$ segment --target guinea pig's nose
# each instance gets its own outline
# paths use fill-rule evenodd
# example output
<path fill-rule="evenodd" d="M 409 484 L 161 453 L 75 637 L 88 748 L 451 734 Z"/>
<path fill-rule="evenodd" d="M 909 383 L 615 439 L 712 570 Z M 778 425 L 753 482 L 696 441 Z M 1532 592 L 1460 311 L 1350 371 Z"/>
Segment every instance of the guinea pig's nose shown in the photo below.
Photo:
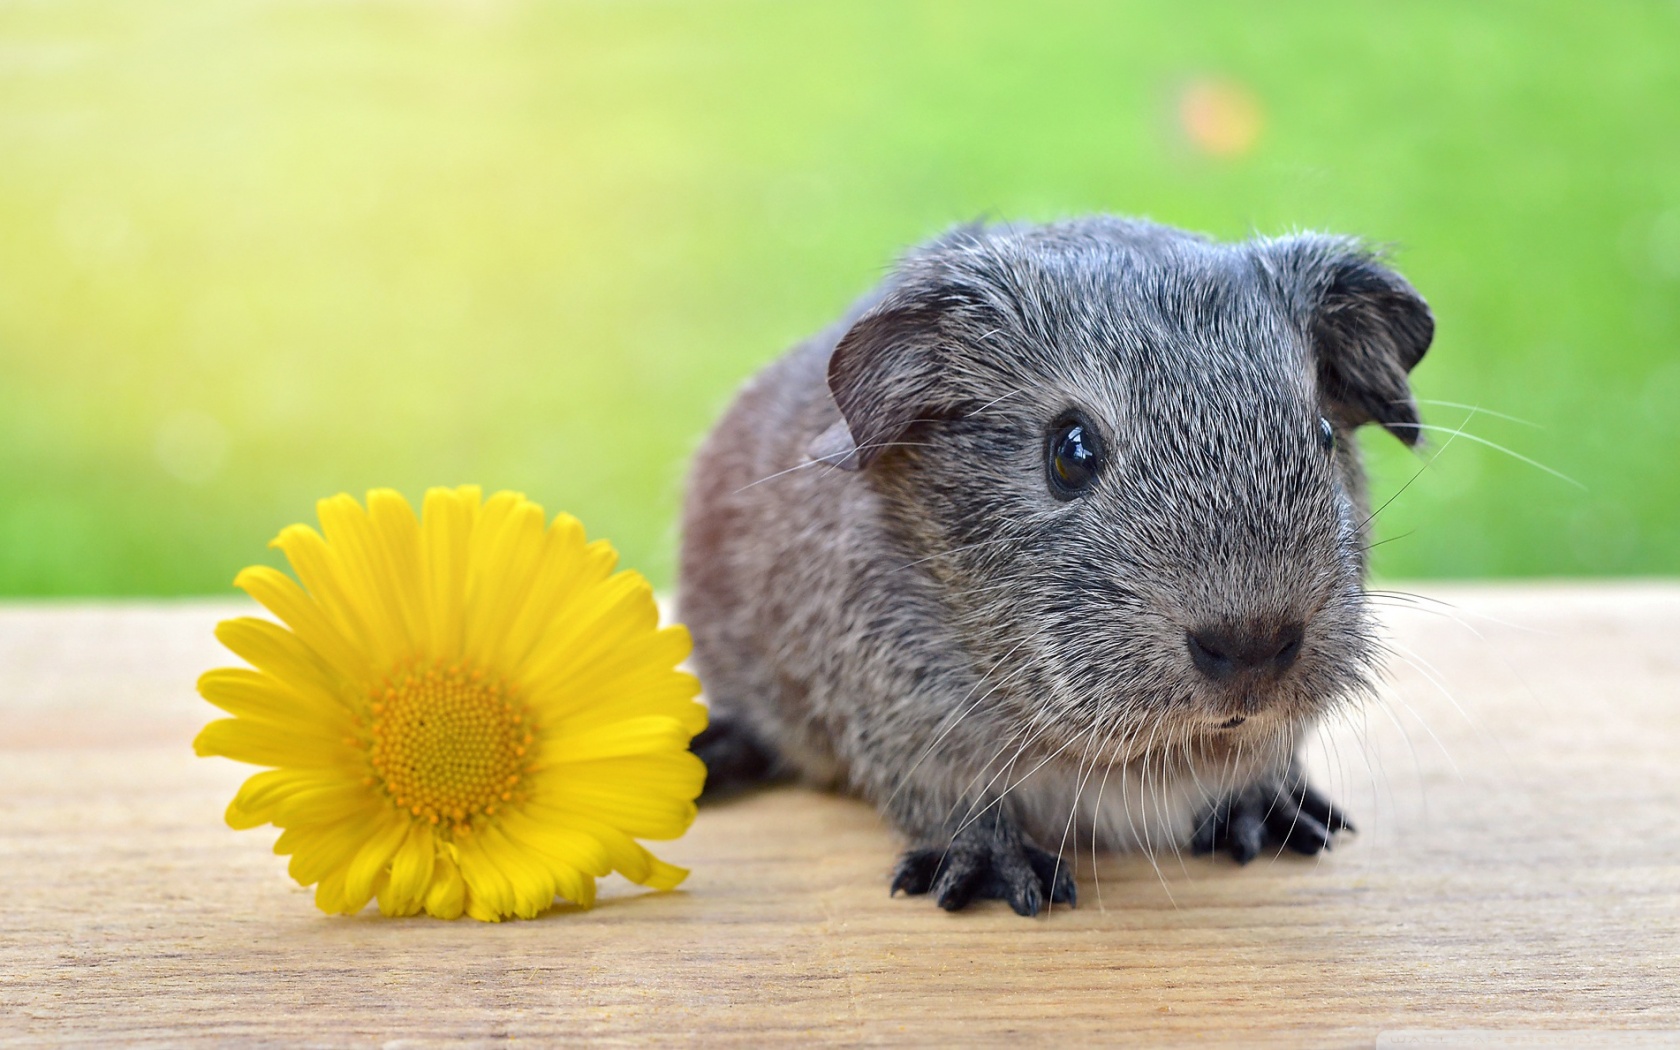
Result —
<path fill-rule="evenodd" d="M 1242 673 L 1262 668 L 1282 671 L 1292 665 L 1299 656 L 1304 637 L 1304 626 L 1296 621 L 1280 625 L 1240 624 L 1229 623 L 1208 625 L 1187 632 L 1187 647 L 1197 668 L 1211 679 L 1222 681 Z"/>

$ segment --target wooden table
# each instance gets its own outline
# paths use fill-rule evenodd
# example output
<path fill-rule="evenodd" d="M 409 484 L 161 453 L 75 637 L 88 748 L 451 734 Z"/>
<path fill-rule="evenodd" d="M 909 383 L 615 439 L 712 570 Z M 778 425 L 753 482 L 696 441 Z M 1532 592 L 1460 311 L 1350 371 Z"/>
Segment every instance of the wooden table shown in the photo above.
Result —
<path fill-rule="evenodd" d="M 241 1042 L 410 1045 L 436 1040 L 774 1043 L 1108 1043 L 1121 1041 L 1424 1045 L 1396 1030 L 1668 1029 L 1614 1045 L 1672 1045 L 1680 1027 L 1680 584 L 1425 587 L 1427 598 L 1395 599 L 1388 615 L 1397 654 L 1385 700 L 1355 725 L 1332 726 L 1309 757 L 1361 826 L 1323 858 L 1232 863 L 1198 858 L 1105 858 L 1080 870 L 1081 907 L 1026 921 L 994 903 L 955 916 L 885 891 L 898 840 L 860 803 L 785 789 L 703 812 L 689 837 L 659 851 L 695 871 L 682 891 L 661 896 L 615 881 L 597 909 L 498 925 L 322 916 L 270 852 L 273 830 L 232 832 L 220 814 L 246 767 L 192 757 L 190 737 L 213 714 L 191 688 L 199 670 L 229 662 L 209 634 L 216 618 L 244 608 L 224 603 L 0 605 L 0 1042 Z M 1486 1036 L 1458 1045 L 1518 1045 Z"/>

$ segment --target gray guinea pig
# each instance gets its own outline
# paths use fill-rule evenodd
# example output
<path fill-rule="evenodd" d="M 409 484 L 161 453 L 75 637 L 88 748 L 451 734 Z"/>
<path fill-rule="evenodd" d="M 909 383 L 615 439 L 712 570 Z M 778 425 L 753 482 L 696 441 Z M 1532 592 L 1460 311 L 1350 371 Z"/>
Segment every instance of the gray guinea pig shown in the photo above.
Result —
<path fill-rule="evenodd" d="M 1053 225 L 964 226 L 917 249 L 836 325 L 795 348 L 748 383 L 697 454 L 685 507 L 678 597 L 714 722 L 693 744 L 709 768 L 708 797 L 754 780 L 788 776 L 862 795 L 912 838 L 891 885 L 956 910 L 975 898 L 1002 898 L 1024 916 L 1075 897 L 1068 847 L 1224 850 L 1241 863 L 1268 849 L 1317 853 L 1348 823 L 1298 772 L 1297 747 L 1317 718 L 1371 688 L 1377 642 L 1363 587 L 1369 512 L 1354 428 L 1373 421 L 1413 445 L 1421 432 L 1407 377 L 1432 342 L 1433 316 L 1414 288 L 1352 239 L 1310 234 L 1226 244 L 1144 221 L 1097 216 Z"/>

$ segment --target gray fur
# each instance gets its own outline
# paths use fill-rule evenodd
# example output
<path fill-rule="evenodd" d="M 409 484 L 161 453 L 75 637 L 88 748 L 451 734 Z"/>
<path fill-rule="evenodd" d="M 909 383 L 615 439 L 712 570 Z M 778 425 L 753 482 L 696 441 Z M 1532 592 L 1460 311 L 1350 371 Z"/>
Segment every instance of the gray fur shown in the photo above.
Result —
<path fill-rule="evenodd" d="M 1297 790 L 1292 755 L 1315 719 L 1369 687 L 1375 640 L 1362 589 L 1368 510 L 1353 428 L 1375 420 L 1411 443 L 1419 430 L 1405 375 L 1426 350 L 1434 327 L 1421 297 L 1355 242 L 1313 234 L 1227 245 L 1148 222 L 1098 217 L 1050 225 L 964 226 L 908 254 L 887 281 L 834 326 L 793 350 L 749 383 L 698 454 L 685 510 L 679 605 L 696 641 L 693 660 L 717 719 L 765 747 L 781 771 L 870 799 L 923 848 L 942 849 L 977 820 L 999 827 L 1003 851 L 1021 838 L 1048 848 L 1181 848 L 1230 797 Z M 1286 671 L 1216 681 L 1196 670 L 1185 634 L 1211 623 L 1261 630 L 1289 620 L 1306 627 L 1299 657 Z M 1079 409 L 1103 435 L 1108 461 L 1089 490 L 1066 502 L 1051 495 L 1045 468 L 1048 429 L 1069 409 Z M 1321 416 L 1338 432 L 1334 453 L 1319 442 Z M 928 879 L 902 873 L 898 885 L 917 892 Z"/>

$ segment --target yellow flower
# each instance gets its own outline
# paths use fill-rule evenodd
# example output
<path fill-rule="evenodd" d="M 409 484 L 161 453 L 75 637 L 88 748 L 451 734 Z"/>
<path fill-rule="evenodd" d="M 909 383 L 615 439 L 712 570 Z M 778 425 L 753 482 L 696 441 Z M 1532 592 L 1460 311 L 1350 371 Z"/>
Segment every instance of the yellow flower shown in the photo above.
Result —
<path fill-rule="evenodd" d="M 324 536 L 304 524 L 287 527 L 276 540 L 302 585 L 272 567 L 248 567 L 234 581 L 282 622 L 244 617 L 221 622 L 216 637 L 254 668 L 211 670 L 198 681 L 202 697 L 235 717 L 213 721 L 196 737 L 195 751 L 273 768 L 248 778 L 226 811 L 235 829 L 271 823 L 282 829 L 274 852 L 291 855 L 290 873 L 301 885 L 317 884 L 317 905 L 329 913 L 357 913 L 374 897 L 386 915 L 470 916 L 483 920 L 535 916 L 561 897 L 587 907 L 595 897 L 595 878 L 614 870 L 650 888 L 671 889 L 688 873 L 655 858 L 634 839 L 672 839 L 689 828 L 706 772 L 687 744 L 707 722 L 694 677 L 675 669 L 692 644 L 684 627 L 659 628 L 650 586 L 635 572 L 613 573 L 617 553 L 604 540 L 586 544 L 580 523 L 562 513 L 545 529 L 542 507 L 507 491 L 483 501 L 477 487 L 429 490 L 420 521 L 404 498 L 388 489 L 369 492 L 366 509 L 344 494 L 317 504 Z"/>

